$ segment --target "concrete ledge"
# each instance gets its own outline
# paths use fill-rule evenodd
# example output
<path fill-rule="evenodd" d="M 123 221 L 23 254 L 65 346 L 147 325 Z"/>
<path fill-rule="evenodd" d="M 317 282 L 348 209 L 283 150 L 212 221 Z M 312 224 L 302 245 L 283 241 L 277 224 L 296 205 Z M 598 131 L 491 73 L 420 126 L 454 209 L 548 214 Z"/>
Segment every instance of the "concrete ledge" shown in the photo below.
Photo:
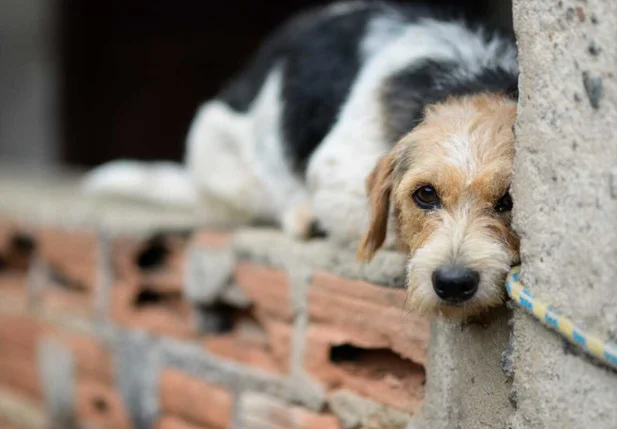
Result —
<path fill-rule="evenodd" d="M 0 193 L 2 200 L 0 207 L 0 217 L 17 219 L 21 222 L 55 226 L 88 226 L 103 229 L 112 233 L 147 234 L 160 229 L 188 230 L 200 225 L 199 208 L 191 211 L 170 209 L 139 204 L 128 201 L 94 201 L 80 195 L 80 182 L 84 174 L 79 171 L 60 169 L 47 169 L 9 165 L 0 165 Z"/>

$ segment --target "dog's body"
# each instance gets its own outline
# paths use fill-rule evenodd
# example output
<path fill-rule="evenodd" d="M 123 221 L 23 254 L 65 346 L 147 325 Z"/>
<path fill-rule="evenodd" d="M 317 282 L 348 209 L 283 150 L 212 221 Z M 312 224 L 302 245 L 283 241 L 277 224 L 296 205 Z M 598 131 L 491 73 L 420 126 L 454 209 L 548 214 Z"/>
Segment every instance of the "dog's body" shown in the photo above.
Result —
<path fill-rule="evenodd" d="M 503 93 L 517 86 L 516 48 L 513 39 L 447 16 L 443 11 L 423 6 L 404 6 L 360 1 L 330 6 L 295 17 L 268 39 L 250 64 L 218 97 L 200 107 L 188 134 L 185 166 L 153 166 L 136 163 L 111 163 L 94 172 L 87 185 L 90 191 L 100 194 L 127 194 L 168 204 L 203 203 L 204 217 L 212 223 L 231 220 L 240 223 L 262 220 L 279 223 L 288 234 L 306 238 L 314 221 L 334 240 L 341 243 L 358 243 L 369 222 L 365 181 L 381 157 L 414 139 L 407 134 L 423 121 L 426 106 L 442 103 L 467 106 L 461 109 L 436 109 L 433 114 L 436 128 L 443 119 L 449 132 L 434 131 L 450 142 L 442 155 L 472 173 L 478 171 L 480 160 L 468 156 L 475 142 L 468 130 L 476 115 L 490 116 L 495 110 L 507 115 L 507 122 L 493 121 L 501 127 L 513 125 L 512 105 L 504 95 L 489 97 L 486 102 L 472 98 L 485 93 Z M 375 200 L 375 186 L 388 187 L 379 181 L 377 169 L 369 183 L 374 218 L 370 225 L 371 231 L 361 247 L 367 259 L 385 241 L 382 218 L 375 222 L 375 212 L 382 209 Z M 401 247 L 415 253 L 425 243 L 405 225 L 404 208 L 393 203 L 392 211 L 396 234 Z M 500 261 L 497 273 L 487 277 L 492 283 L 508 262 Z M 417 308 L 438 308 L 423 301 Z M 427 283 L 411 274 L 417 285 Z M 511 153 L 499 153 L 508 162 Z M 453 96 L 470 102 L 451 101 Z M 441 119 L 435 112 L 447 111 Z M 382 198 L 392 199 L 390 192 Z"/>

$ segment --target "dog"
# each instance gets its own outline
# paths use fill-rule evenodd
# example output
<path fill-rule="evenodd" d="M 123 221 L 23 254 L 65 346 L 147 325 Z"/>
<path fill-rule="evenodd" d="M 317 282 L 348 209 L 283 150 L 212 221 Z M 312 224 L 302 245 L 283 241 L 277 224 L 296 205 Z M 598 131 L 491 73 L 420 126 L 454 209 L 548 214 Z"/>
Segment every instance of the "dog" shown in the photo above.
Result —
<path fill-rule="evenodd" d="M 381 247 L 396 247 L 410 254 L 408 269 L 408 308 L 423 313 L 437 313 L 453 318 L 472 316 L 499 304 L 504 298 L 503 280 L 510 266 L 518 262 L 518 240 L 510 227 L 512 200 L 508 192 L 514 151 L 513 126 L 516 118 L 517 54 L 514 38 L 478 23 L 469 23 L 447 10 L 424 4 L 405 5 L 357 0 L 318 8 L 293 17 L 266 40 L 246 68 L 214 98 L 200 107 L 188 131 L 185 164 L 115 161 L 95 169 L 85 183 L 86 192 L 99 196 L 129 196 L 169 206 L 198 207 L 208 225 L 242 225 L 259 221 L 274 222 L 293 238 L 308 238 L 317 227 L 340 245 L 357 245 L 359 258 L 368 262 Z"/>

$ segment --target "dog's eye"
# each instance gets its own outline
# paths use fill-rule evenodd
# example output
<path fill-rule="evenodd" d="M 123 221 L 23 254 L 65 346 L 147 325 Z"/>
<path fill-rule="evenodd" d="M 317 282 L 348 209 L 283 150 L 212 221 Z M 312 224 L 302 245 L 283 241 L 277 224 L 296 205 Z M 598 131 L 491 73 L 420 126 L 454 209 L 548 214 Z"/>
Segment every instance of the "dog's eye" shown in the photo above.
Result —
<path fill-rule="evenodd" d="M 498 202 L 495 206 L 495 210 L 500 213 L 508 212 L 512 210 L 513 206 L 513 201 L 508 191 Z"/>
<path fill-rule="evenodd" d="M 428 210 L 429 209 L 433 209 L 439 207 L 440 201 L 437 192 L 434 187 L 426 185 L 428 186 L 423 186 L 414 192 L 413 197 L 414 201 L 420 208 Z"/>

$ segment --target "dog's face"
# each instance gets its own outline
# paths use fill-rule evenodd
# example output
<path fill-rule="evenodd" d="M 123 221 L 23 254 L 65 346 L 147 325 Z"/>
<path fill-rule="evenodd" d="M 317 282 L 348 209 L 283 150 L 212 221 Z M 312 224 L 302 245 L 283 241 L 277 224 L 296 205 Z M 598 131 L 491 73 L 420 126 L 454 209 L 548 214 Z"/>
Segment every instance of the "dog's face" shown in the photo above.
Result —
<path fill-rule="evenodd" d="M 512 203 L 509 190 L 514 152 L 513 128 L 516 112 L 516 103 L 502 95 L 486 94 L 453 99 L 427 108 L 424 121 L 398 143 L 389 154 L 382 158 L 367 180 L 367 186 L 372 214 L 370 226 L 359 250 L 360 257 L 369 260 L 385 239 L 389 213 L 395 214 L 398 244 L 411 253 L 408 268 L 408 308 L 423 313 L 438 313 L 453 318 L 475 315 L 502 302 L 504 295 L 504 281 L 509 268 L 519 260 L 518 239 L 510 227 Z"/>

